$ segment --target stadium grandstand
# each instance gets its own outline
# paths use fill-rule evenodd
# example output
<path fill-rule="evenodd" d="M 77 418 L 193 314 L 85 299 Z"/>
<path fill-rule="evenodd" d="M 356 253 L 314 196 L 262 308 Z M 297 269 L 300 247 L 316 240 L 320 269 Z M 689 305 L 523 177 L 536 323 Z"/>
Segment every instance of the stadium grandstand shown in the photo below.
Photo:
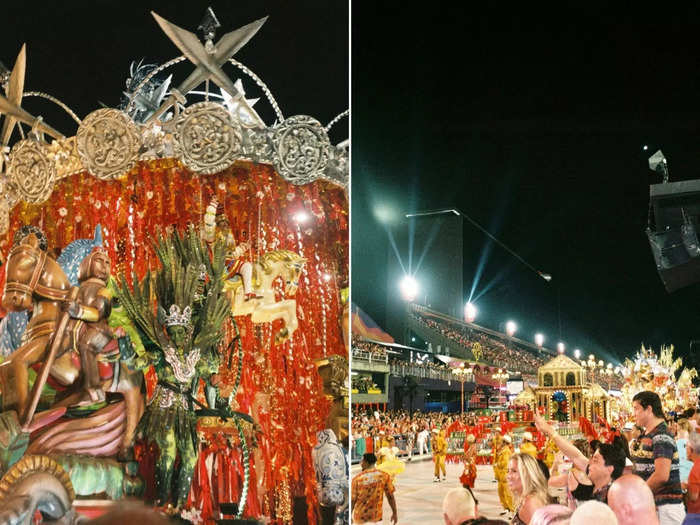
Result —
<path fill-rule="evenodd" d="M 517 392 L 528 385 L 535 386 L 537 382 L 537 369 L 558 354 L 552 350 L 473 323 L 465 322 L 420 305 L 410 304 L 407 311 L 405 330 L 410 346 L 398 344 L 358 307 L 353 304 L 352 375 L 352 403 L 355 408 L 452 412 L 460 410 L 463 397 L 466 409 L 505 407 Z M 458 368 L 466 368 L 472 372 L 465 377 L 459 378 L 453 371 Z M 619 378 L 612 378 L 608 388 L 620 388 Z"/>

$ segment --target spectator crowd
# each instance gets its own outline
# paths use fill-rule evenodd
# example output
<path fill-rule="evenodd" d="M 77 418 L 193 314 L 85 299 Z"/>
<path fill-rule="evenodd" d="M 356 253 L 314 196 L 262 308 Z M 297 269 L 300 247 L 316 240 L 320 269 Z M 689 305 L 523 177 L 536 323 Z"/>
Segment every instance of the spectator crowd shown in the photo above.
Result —
<path fill-rule="evenodd" d="M 589 434 L 588 438 L 571 441 L 540 416 L 533 416 L 537 431 L 547 442 L 534 447 L 528 431 L 523 434 L 524 443 L 517 449 L 511 435 L 492 425 L 493 458 L 498 457 L 499 498 L 504 508 L 505 521 L 480 517 L 478 501 L 469 485 L 447 491 L 444 496 L 441 517 L 447 525 L 487 524 L 544 525 L 700 525 L 700 414 L 694 408 L 677 413 L 664 413 L 659 396 L 655 392 L 642 391 L 633 398 L 634 420 L 600 435 Z M 457 421 L 467 425 L 477 422 L 475 414 L 408 413 L 403 411 L 381 413 L 354 413 L 352 436 L 375 435 L 383 441 L 386 434 L 412 433 L 422 451 L 431 433 L 438 432 L 433 439 L 434 455 L 440 453 L 439 442 Z M 353 479 L 353 505 L 367 513 L 367 519 L 355 513 L 356 523 L 381 520 L 381 500 L 386 493 L 392 509 L 392 521 L 396 522 L 401 513 L 394 497 L 393 477 L 375 470 L 375 453 L 363 453 L 362 473 Z M 364 505 L 370 478 L 381 488 L 378 514 L 374 514 Z"/>

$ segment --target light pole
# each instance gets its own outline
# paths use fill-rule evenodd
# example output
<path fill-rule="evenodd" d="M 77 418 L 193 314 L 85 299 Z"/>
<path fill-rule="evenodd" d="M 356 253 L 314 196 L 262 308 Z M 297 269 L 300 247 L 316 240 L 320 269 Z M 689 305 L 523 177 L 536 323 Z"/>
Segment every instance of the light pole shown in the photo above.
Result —
<path fill-rule="evenodd" d="M 541 349 L 543 345 L 545 339 L 543 334 L 539 333 L 537 333 L 534 338 L 535 342 L 538 347 L 538 349 Z"/>
<path fill-rule="evenodd" d="M 463 217 L 465 219 L 489 238 L 547 282 L 552 281 L 552 275 L 543 271 L 537 269 L 529 263 L 521 256 L 506 245 L 473 219 L 459 210 L 457 209 L 443 209 L 439 210 L 434 210 L 411 213 L 405 215 L 406 218 L 440 215 L 443 214 L 452 214 Z"/>
<path fill-rule="evenodd" d="M 503 382 L 507 381 L 508 377 L 509 379 L 509 374 L 505 371 L 503 369 L 499 369 L 497 373 L 492 374 L 492 379 L 496 380 L 498 382 L 499 388 L 499 404 L 500 402 L 500 398 L 502 386 Z"/>
<path fill-rule="evenodd" d="M 589 370 L 590 370 L 591 376 L 590 382 L 594 384 L 595 378 L 595 372 L 596 368 L 603 368 L 605 363 L 601 360 L 597 363 L 593 354 L 589 355 L 589 356 L 587 361 L 581 361 L 581 366 Z"/>
<path fill-rule="evenodd" d="M 461 385 L 461 412 L 463 415 L 464 409 L 464 391 L 463 386 L 465 382 L 469 380 L 469 378 L 472 374 L 472 370 L 465 368 L 464 363 L 461 363 L 460 366 L 452 369 L 452 373 L 454 374 Z"/>
<path fill-rule="evenodd" d="M 608 387 L 608 392 L 611 388 L 611 383 L 612 377 L 614 373 L 613 369 L 613 365 L 610 363 L 608 363 L 604 370 L 604 374 L 605 373 L 607 377 Z"/>

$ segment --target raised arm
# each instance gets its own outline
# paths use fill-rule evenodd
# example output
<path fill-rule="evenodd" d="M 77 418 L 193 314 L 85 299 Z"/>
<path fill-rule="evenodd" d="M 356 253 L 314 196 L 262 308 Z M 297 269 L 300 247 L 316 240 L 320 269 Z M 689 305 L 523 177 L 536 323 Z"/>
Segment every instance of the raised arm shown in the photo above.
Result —
<path fill-rule="evenodd" d="M 536 427 L 542 432 L 553 440 L 561 452 L 568 457 L 579 470 L 585 472 L 588 465 L 588 458 L 568 440 L 562 436 L 558 434 L 554 428 L 546 422 L 544 418 L 535 413 L 534 418 Z"/>

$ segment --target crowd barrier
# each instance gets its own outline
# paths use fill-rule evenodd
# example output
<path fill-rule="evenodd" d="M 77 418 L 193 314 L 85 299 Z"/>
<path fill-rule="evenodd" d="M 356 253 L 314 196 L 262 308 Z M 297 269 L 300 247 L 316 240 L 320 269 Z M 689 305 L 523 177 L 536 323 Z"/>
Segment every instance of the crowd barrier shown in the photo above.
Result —
<path fill-rule="evenodd" d="M 376 453 L 381 447 L 381 443 L 383 436 L 371 437 L 361 438 L 354 440 L 351 449 L 351 462 L 356 463 L 360 461 L 364 453 Z M 408 439 L 408 434 L 394 434 L 395 445 L 401 452 L 396 456 L 402 458 L 406 458 L 410 455 L 407 449 Z M 412 456 L 419 453 L 417 440 L 414 439 L 413 448 L 411 452 Z M 430 451 L 430 439 L 427 438 L 425 450 Z"/>

